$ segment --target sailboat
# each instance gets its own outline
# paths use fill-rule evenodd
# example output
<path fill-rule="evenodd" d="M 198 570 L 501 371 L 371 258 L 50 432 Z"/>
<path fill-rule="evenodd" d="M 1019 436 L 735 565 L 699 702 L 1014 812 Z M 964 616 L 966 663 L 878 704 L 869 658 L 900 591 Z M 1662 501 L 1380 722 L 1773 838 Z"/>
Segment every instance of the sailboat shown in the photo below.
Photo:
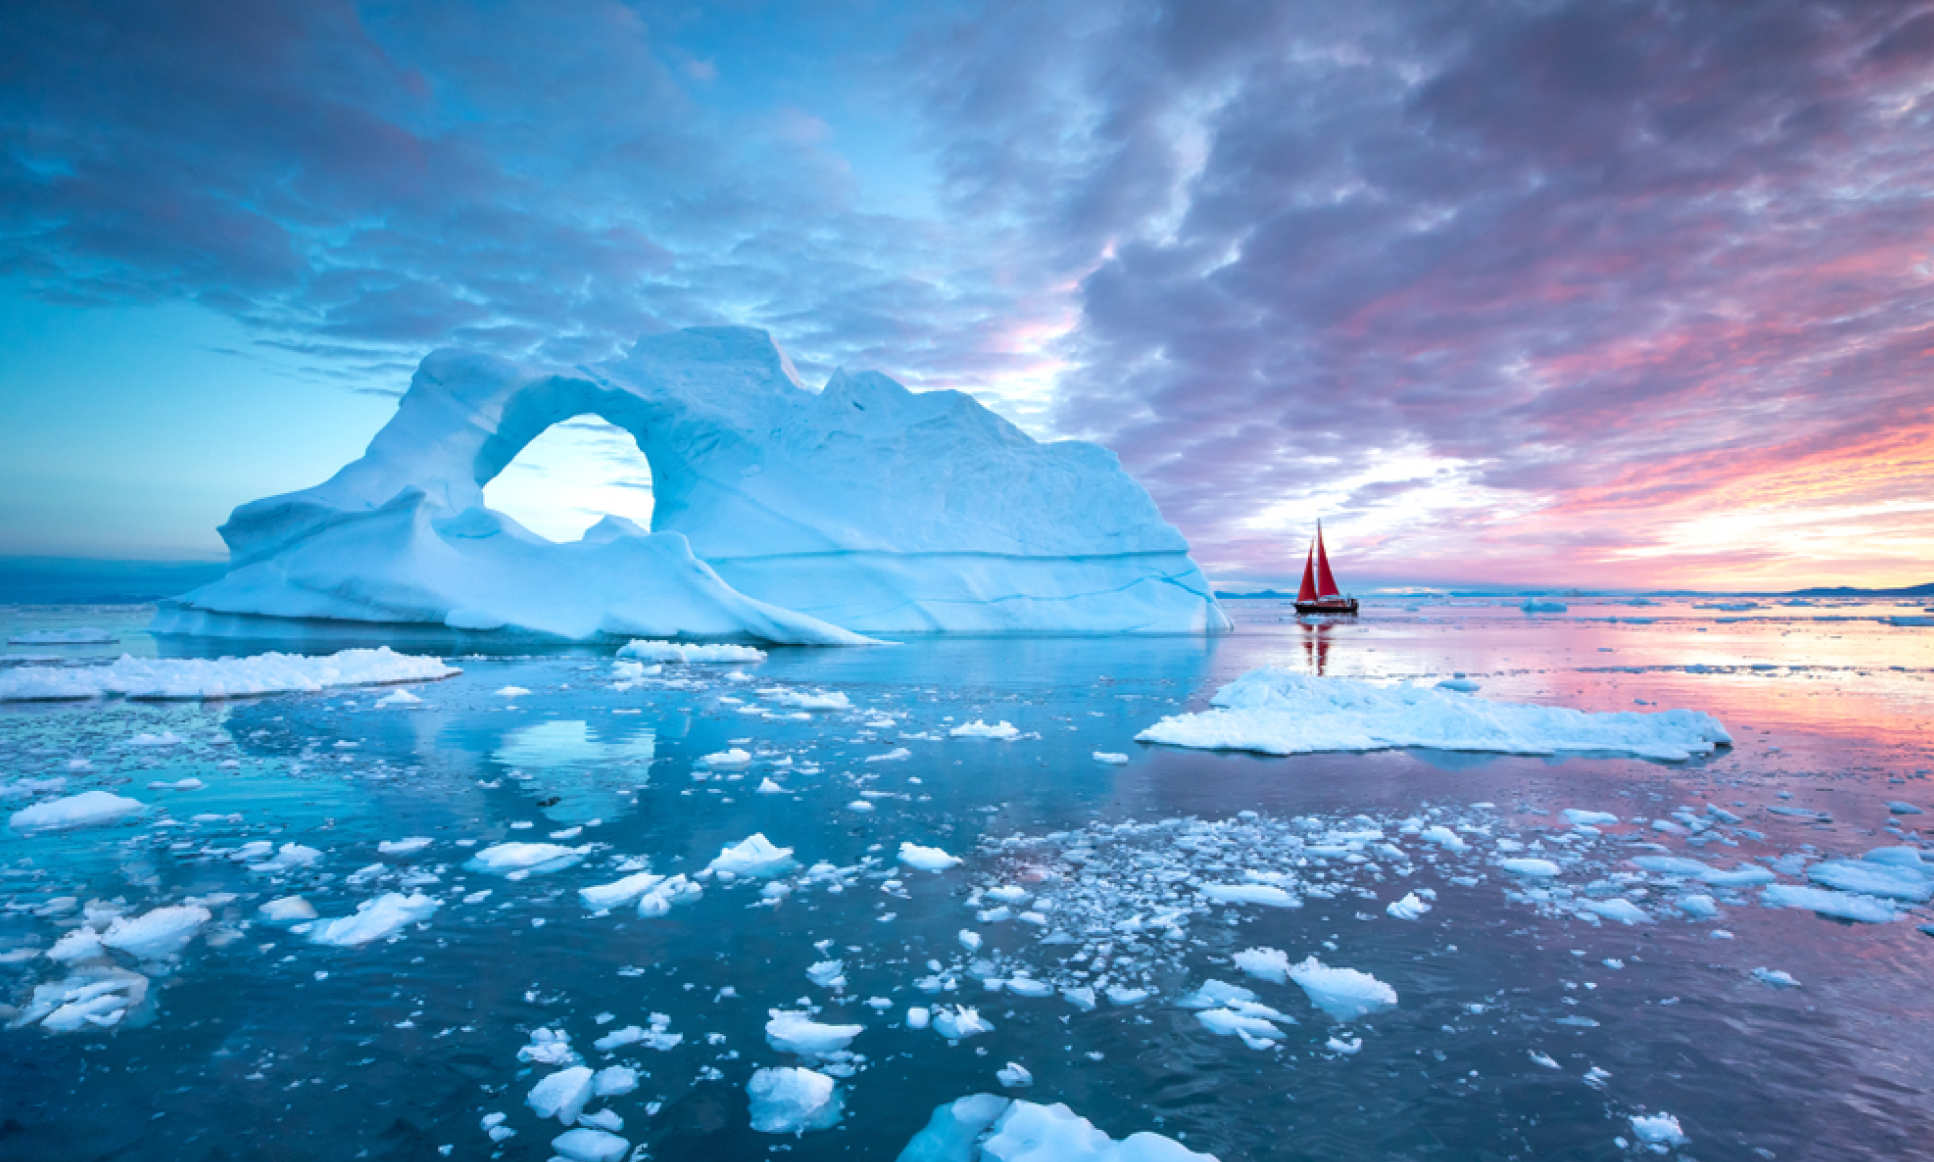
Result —
<path fill-rule="evenodd" d="M 1315 541 L 1306 558 L 1305 569 L 1294 607 L 1299 614 L 1331 614 L 1355 616 L 1358 611 L 1358 599 L 1341 595 L 1331 570 L 1324 547 L 1319 519 Z"/>

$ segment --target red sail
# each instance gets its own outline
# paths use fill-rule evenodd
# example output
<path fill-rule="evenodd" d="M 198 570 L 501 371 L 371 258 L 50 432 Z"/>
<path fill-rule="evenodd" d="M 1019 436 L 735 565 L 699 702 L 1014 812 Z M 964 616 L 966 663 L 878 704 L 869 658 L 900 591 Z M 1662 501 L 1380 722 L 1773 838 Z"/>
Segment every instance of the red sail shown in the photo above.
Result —
<path fill-rule="evenodd" d="M 1316 586 L 1313 569 L 1314 548 L 1306 559 L 1306 566 L 1296 600 L 1300 602 L 1306 602 L 1313 601 L 1316 596 Z"/>
<path fill-rule="evenodd" d="M 1341 595 L 1331 571 L 1324 548 L 1319 521 L 1315 553 L 1317 576 L 1317 594 L 1321 597 L 1329 597 Z"/>

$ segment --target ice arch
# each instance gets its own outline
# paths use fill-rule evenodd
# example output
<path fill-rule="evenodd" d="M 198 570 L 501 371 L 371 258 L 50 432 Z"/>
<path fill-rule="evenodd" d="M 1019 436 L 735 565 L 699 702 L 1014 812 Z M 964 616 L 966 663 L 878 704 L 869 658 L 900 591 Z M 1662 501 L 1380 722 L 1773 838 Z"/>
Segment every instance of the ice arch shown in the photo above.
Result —
<path fill-rule="evenodd" d="M 1038 443 L 960 392 L 914 393 L 878 372 L 836 373 L 820 392 L 808 391 L 766 333 L 746 328 L 702 328 L 645 337 L 621 360 L 569 372 L 533 371 L 487 356 L 441 350 L 424 359 L 398 410 L 361 457 L 316 488 L 241 505 L 220 529 L 232 552 L 230 573 L 164 609 L 159 629 L 197 629 L 199 614 L 433 624 L 464 630 L 516 630 L 574 639 L 642 634 L 813 643 L 863 642 L 867 635 L 933 632 L 1211 632 L 1229 625 L 1180 536 L 1107 450 L 1081 442 Z M 591 413 L 631 433 L 652 468 L 654 529 L 607 519 L 571 545 L 546 542 L 484 506 L 481 487 L 550 425 Z"/>
<path fill-rule="evenodd" d="M 602 516 L 612 515 L 649 529 L 652 510 L 651 474 L 648 461 L 629 434 L 593 416 L 581 416 L 548 427 L 516 453 L 503 471 L 479 482 L 487 508 L 512 518 L 529 530 L 553 542 L 575 541 Z"/>

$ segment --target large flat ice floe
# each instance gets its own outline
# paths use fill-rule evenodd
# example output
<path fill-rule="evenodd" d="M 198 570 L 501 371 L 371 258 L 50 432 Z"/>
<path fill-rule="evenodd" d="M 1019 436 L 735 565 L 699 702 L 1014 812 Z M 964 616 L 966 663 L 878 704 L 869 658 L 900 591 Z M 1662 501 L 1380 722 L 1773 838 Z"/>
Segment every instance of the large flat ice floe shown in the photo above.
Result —
<path fill-rule="evenodd" d="M 1148 1132 L 1137 1132 L 1117 1141 L 1064 1104 L 1046 1105 L 989 1094 L 976 1094 L 939 1106 L 925 1128 L 899 1153 L 898 1162 L 1216 1162 L 1215 1156 L 1189 1150 L 1174 1139 Z"/>
<path fill-rule="evenodd" d="M 146 700 L 213 699 L 315 691 L 333 687 L 389 684 L 440 679 L 461 672 L 437 658 L 398 653 L 386 647 L 351 649 L 321 656 L 268 653 L 238 658 L 138 658 L 125 655 L 110 664 L 77 666 L 33 665 L 0 670 L 0 701 L 80 700 L 112 696 Z"/>
<path fill-rule="evenodd" d="M 1249 671 L 1214 694 L 1209 710 L 1166 717 L 1137 736 L 1142 741 L 1194 748 L 1240 750 L 1279 755 L 1336 751 L 1361 751 L 1405 747 L 1523 754 L 1618 753 L 1663 760 L 1683 760 L 1731 743 L 1730 735 L 1714 717 L 1699 711 L 1587 712 L 1570 708 L 1503 702 L 1431 687 L 1318 677 L 1273 666 Z"/>
<path fill-rule="evenodd" d="M 320 486 L 240 506 L 221 529 L 232 555 L 228 575 L 163 607 L 156 628 L 182 632 L 251 632 L 250 617 L 428 624 L 464 631 L 516 631 L 566 638 L 735 638 L 775 643 L 856 644 L 872 635 L 932 632 L 1210 632 L 1230 626 L 1182 539 L 1108 450 L 1073 440 L 1042 445 L 959 391 L 913 392 L 878 372 L 836 373 L 820 392 L 807 389 L 767 333 L 747 328 L 703 328 L 644 337 L 625 358 L 591 368 L 530 369 L 480 355 L 443 350 L 424 359 L 397 412 L 361 456 Z M 574 543 L 551 543 L 484 505 L 482 488 L 551 425 L 589 413 L 630 432 L 650 464 L 655 498 L 651 531 L 609 516 Z"/>

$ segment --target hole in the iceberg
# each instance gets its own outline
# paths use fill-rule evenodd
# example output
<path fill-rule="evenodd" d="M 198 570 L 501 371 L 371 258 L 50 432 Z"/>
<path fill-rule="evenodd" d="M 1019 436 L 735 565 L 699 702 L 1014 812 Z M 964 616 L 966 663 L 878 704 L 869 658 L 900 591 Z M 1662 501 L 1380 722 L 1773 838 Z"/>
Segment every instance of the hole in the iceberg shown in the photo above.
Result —
<path fill-rule="evenodd" d="M 557 543 L 573 541 L 607 515 L 622 518 L 649 530 L 653 511 L 652 474 L 647 460 L 630 433 L 594 416 L 587 415 L 553 424 L 524 447 L 503 471 L 483 487 L 486 507 L 510 517 L 534 533 Z"/>

